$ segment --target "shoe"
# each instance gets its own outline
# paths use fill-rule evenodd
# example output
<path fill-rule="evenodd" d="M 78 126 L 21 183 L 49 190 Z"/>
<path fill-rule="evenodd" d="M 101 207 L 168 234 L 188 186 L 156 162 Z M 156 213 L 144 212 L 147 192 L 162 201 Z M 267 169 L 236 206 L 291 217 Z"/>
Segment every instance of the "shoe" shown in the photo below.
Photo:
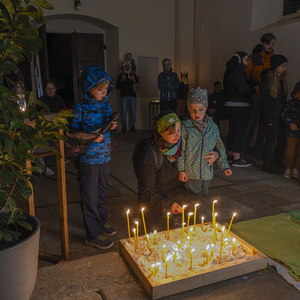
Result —
<path fill-rule="evenodd" d="M 292 168 L 291 177 L 294 178 L 299 178 L 298 175 L 298 171 L 295 167 L 293 170 Z"/>
<path fill-rule="evenodd" d="M 274 170 L 271 164 L 263 164 L 262 171 L 265 172 L 266 172 L 270 174 L 278 174 L 278 172 Z"/>
<path fill-rule="evenodd" d="M 124 127 L 122 131 L 122 133 L 126 133 L 127 132 L 127 128 Z"/>
<path fill-rule="evenodd" d="M 285 169 L 285 171 L 283 175 L 284 176 L 282 177 L 287 179 L 291 178 L 291 169 Z"/>
<path fill-rule="evenodd" d="M 116 234 L 116 230 L 113 228 L 107 223 L 102 227 L 102 233 L 107 236 L 111 236 Z"/>
<path fill-rule="evenodd" d="M 237 167 L 247 167 L 251 166 L 251 163 L 248 163 L 244 160 L 240 158 L 241 159 L 235 160 L 233 160 L 232 165 L 232 166 Z"/>
<path fill-rule="evenodd" d="M 54 173 L 51 169 L 47 167 L 45 173 L 46 177 L 48 177 L 54 175 Z"/>
<path fill-rule="evenodd" d="M 101 250 L 107 249 L 111 248 L 114 244 L 115 243 L 107 239 L 102 235 L 100 235 L 93 239 L 91 242 L 86 239 L 85 242 L 86 245 L 97 248 Z"/>
<path fill-rule="evenodd" d="M 132 127 L 131 130 L 131 132 L 136 132 L 136 131 L 135 127 Z"/>
<path fill-rule="evenodd" d="M 234 159 L 234 157 L 232 156 L 228 156 L 227 158 L 227 162 L 230 163 L 232 163 Z"/>

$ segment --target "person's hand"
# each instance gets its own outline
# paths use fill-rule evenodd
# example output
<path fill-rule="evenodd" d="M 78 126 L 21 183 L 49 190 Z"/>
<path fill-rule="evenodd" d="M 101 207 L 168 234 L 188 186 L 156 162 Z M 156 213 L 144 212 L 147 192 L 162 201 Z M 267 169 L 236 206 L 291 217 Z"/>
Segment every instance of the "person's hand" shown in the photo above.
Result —
<path fill-rule="evenodd" d="M 94 142 L 99 143 L 103 140 L 103 135 L 101 134 L 100 133 L 99 137 L 94 140 Z"/>
<path fill-rule="evenodd" d="M 213 116 L 216 112 L 216 110 L 215 109 L 211 109 L 208 111 L 211 116 Z"/>
<path fill-rule="evenodd" d="M 272 124 L 268 124 L 269 127 L 273 125 Z"/>
<path fill-rule="evenodd" d="M 182 208 L 179 204 L 175 202 L 172 206 L 171 209 L 171 213 L 177 214 L 182 212 Z"/>
<path fill-rule="evenodd" d="M 298 130 L 297 125 L 294 123 L 293 123 L 289 126 L 291 126 L 291 130 L 296 131 L 294 130 Z"/>
<path fill-rule="evenodd" d="M 256 94 L 258 92 L 259 88 L 259 86 L 254 86 L 254 87 L 256 91 Z"/>
<path fill-rule="evenodd" d="M 117 121 L 113 121 L 110 126 L 110 130 L 114 130 L 117 126 Z"/>
<path fill-rule="evenodd" d="M 205 158 L 207 160 L 208 164 L 207 164 L 208 166 L 213 164 L 219 157 L 219 153 L 215 151 L 209 152 L 209 155 L 203 156 L 203 158 Z"/>
<path fill-rule="evenodd" d="M 229 169 L 225 170 L 224 171 L 225 175 L 227 176 L 231 176 L 232 175 L 232 171 Z"/>
<path fill-rule="evenodd" d="M 182 172 L 179 172 L 178 177 L 179 180 L 183 182 L 185 182 L 189 179 L 188 178 L 185 172 L 184 171 L 180 171 Z"/>

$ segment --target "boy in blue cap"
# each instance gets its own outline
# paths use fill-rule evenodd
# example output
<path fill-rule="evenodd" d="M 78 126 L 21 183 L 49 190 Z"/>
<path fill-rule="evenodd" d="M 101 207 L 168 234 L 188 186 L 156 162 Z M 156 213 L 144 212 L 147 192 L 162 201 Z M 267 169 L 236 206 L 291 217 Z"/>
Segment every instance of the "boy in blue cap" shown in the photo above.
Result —
<path fill-rule="evenodd" d="M 113 242 L 107 239 L 104 235 L 109 236 L 116 234 L 116 230 L 111 227 L 106 221 L 107 217 L 108 182 L 110 154 L 111 135 L 117 126 L 117 122 L 111 122 L 110 130 L 102 134 L 89 145 L 84 155 L 79 156 L 79 178 L 81 197 L 81 205 L 86 232 L 85 244 L 100 249 L 107 249 L 113 246 Z M 69 123 L 71 127 L 83 129 L 86 132 L 92 132 L 103 127 L 108 120 L 112 112 L 109 104 L 107 98 L 113 90 L 114 84 L 112 80 L 104 70 L 99 65 L 92 65 L 85 67 L 82 71 L 80 81 L 81 90 L 84 97 L 81 102 L 78 103 L 73 111 L 74 116 Z"/>

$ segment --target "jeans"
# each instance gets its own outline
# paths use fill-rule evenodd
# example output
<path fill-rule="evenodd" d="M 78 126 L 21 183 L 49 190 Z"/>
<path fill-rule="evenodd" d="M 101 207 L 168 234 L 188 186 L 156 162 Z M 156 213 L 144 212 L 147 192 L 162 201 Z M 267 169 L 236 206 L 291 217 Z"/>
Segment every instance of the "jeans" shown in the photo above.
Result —
<path fill-rule="evenodd" d="M 124 97 L 121 97 L 121 101 L 123 117 L 122 116 L 123 123 L 123 127 L 126 128 L 127 128 L 127 119 L 126 119 L 128 107 L 129 106 L 131 114 L 131 127 L 135 127 L 136 119 L 136 114 L 137 98 L 132 96 L 128 96 Z"/>

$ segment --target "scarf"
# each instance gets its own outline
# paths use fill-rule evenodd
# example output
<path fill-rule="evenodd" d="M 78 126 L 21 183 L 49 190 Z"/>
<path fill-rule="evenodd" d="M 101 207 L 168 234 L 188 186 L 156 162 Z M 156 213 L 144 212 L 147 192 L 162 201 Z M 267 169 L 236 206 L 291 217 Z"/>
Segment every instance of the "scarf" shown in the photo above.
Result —
<path fill-rule="evenodd" d="M 208 121 L 209 117 L 206 113 L 204 117 L 201 121 L 198 121 L 198 122 L 192 119 L 191 120 L 192 122 L 195 126 L 200 132 L 204 131 L 205 128 Z"/>

